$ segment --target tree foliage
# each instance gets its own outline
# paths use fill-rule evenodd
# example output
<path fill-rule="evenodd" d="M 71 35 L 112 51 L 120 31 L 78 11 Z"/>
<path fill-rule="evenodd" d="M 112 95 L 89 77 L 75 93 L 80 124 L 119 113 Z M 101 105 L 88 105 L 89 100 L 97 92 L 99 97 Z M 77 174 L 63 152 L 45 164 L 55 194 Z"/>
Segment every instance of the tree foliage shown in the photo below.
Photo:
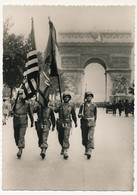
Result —
<path fill-rule="evenodd" d="M 59 74 L 59 78 L 60 82 L 61 92 L 64 93 L 65 91 L 69 91 L 70 93 L 75 94 L 76 90 L 75 85 L 75 79 L 71 76 L 66 76 L 65 73 L 61 72 Z M 50 93 L 51 94 L 55 94 L 56 96 L 59 92 L 59 86 L 57 77 L 51 77 Z"/>
<path fill-rule="evenodd" d="M 20 35 L 18 36 L 12 33 L 11 35 L 9 32 L 10 29 L 9 29 L 11 25 L 9 20 L 5 20 L 7 21 L 4 23 L 3 42 L 3 83 L 8 85 L 11 89 L 11 90 L 16 87 L 19 87 L 22 82 L 23 76 L 24 67 L 26 59 L 26 44 L 24 40 L 24 36 L 22 35 Z"/>

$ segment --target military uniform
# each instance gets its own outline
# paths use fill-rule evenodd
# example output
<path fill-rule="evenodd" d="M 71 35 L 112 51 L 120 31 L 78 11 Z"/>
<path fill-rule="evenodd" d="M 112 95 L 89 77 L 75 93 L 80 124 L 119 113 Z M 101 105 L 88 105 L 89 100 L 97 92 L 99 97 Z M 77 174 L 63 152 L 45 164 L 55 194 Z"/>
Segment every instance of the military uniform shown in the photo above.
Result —
<path fill-rule="evenodd" d="M 53 109 L 47 106 L 48 107 L 43 108 L 39 105 L 38 104 L 36 111 L 38 116 L 38 119 L 35 123 L 36 128 L 38 137 L 38 144 L 41 149 L 41 153 L 39 154 L 43 157 L 41 158 L 45 158 L 45 154 L 46 150 L 48 147 L 47 138 L 48 140 L 49 131 L 52 123 L 52 131 L 54 130 L 55 126 L 55 118 L 54 114 Z"/>
<path fill-rule="evenodd" d="M 33 125 L 33 116 L 31 111 L 29 102 L 27 101 L 22 100 L 24 99 L 19 99 L 16 103 L 15 107 L 14 105 L 14 111 L 13 109 L 14 113 L 13 120 L 14 134 L 15 142 L 19 149 L 19 152 L 17 154 L 18 158 L 20 158 L 22 154 L 22 150 L 25 146 L 25 137 L 26 129 L 28 125 L 28 117 L 27 115 L 28 113 L 31 121 L 31 128 Z M 18 93 L 20 94 L 18 95 L 22 95 L 22 91 Z"/>
<path fill-rule="evenodd" d="M 64 101 L 64 102 L 61 106 L 57 107 L 54 111 L 59 114 L 59 118 L 57 119 L 57 123 L 58 139 L 60 144 L 62 148 L 61 154 L 65 155 L 64 156 L 64 159 L 67 159 L 68 157 L 67 151 L 70 146 L 69 140 L 70 132 L 70 131 L 72 127 L 72 120 L 74 121 L 75 125 L 76 128 L 77 126 L 77 119 L 75 111 L 74 106 L 69 104 L 69 101 L 67 102 Z M 64 94 L 63 95 L 63 101 L 66 96 L 68 96 L 70 101 L 71 97 L 70 94 L 66 93 Z"/>
<path fill-rule="evenodd" d="M 88 159 L 91 157 L 91 152 L 93 148 L 94 150 L 94 132 L 96 123 L 97 115 L 97 109 L 96 105 L 91 102 L 89 102 L 86 100 L 80 107 L 78 115 L 79 118 L 81 118 L 81 125 L 82 141 L 82 145 L 85 146 L 85 155 L 87 155 Z M 93 94 L 91 92 L 87 92 L 86 94 L 86 98 L 88 95 L 92 95 L 93 98 Z"/>

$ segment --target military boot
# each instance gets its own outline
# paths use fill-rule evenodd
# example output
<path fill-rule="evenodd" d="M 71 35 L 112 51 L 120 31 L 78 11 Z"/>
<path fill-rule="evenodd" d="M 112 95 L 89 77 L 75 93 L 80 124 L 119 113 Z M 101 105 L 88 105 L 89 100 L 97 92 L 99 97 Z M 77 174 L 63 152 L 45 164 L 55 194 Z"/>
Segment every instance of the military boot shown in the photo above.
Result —
<path fill-rule="evenodd" d="M 88 149 L 87 153 L 86 156 L 87 154 L 87 159 L 90 159 L 91 157 L 91 155 L 92 149 Z"/>
<path fill-rule="evenodd" d="M 67 153 L 67 149 L 64 149 L 64 159 L 66 159 L 67 161 L 68 157 L 69 157 Z"/>
<path fill-rule="evenodd" d="M 41 155 L 42 159 L 44 159 L 46 155 L 45 152 L 46 154 L 46 148 L 42 148 L 40 155 Z"/>
<path fill-rule="evenodd" d="M 19 148 L 19 150 L 17 154 L 17 156 L 20 160 L 23 150 L 22 148 Z"/>

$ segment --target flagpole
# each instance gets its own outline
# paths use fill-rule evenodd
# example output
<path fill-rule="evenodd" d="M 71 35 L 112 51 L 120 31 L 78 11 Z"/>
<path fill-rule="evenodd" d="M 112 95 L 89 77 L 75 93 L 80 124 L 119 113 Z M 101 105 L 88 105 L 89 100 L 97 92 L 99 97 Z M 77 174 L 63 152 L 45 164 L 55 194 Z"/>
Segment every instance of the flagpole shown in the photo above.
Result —
<path fill-rule="evenodd" d="M 59 88 L 59 92 L 60 96 L 61 105 L 62 107 L 63 100 L 62 102 L 61 89 L 60 81 L 59 74 L 57 76 Z"/>
<path fill-rule="evenodd" d="M 32 16 L 31 18 L 31 42 L 33 42 L 33 47 L 34 50 L 36 50 L 35 36 L 34 33 L 34 21 Z M 36 102 L 38 99 L 38 97 L 37 97 L 39 89 L 39 72 L 36 78 L 36 83 L 37 87 L 35 95 L 36 97 Z M 32 40 L 32 33 L 33 35 L 33 41 Z M 38 71 L 39 69 L 39 63 L 38 65 Z"/>
<path fill-rule="evenodd" d="M 63 103 L 62 98 L 61 91 L 60 78 L 58 72 L 58 68 L 57 70 L 57 77 L 59 89 L 60 98 L 61 106 L 61 108 Z M 49 22 L 51 22 L 49 15 L 48 18 Z M 57 42 L 55 42 L 55 43 L 58 49 L 58 47 Z M 52 39 L 50 40 L 53 40 L 53 36 Z M 52 32 L 51 35 L 52 37 Z M 52 51 L 51 53 L 53 53 Z"/>

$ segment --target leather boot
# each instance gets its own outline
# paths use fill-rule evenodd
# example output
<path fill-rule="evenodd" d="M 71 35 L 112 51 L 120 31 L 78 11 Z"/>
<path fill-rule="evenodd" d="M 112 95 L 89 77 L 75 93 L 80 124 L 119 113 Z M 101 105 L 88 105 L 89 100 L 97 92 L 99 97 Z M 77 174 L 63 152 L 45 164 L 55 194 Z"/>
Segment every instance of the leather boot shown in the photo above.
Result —
<path fill-rule="evenodd" d="M 90 159 L 91 158 L 91 154 L 92 150 L 91 147 L 89 150 L 88 148 L 87 155 L 87 159 Z"/>
<path fill-rule="evenodd" d="M 66 159 L 67 161 L 68 157 L 69 157 L 67 153 L 67 149 L 64 149 L 64 159 Z"/>
<path fill-rule="evenodd" d="M 19 148 L 19 150 L 17 154 L 17 156 L 20 160 L 23 150 L 22 148 Z"/>
<path fill-rule="evenodd" d="M 41 154 L 42 159 L 44 159 L 46 155 L 45 152 L 46 154 L 46 148 L 42 148 L 41 152 L 40 156 Z"/>

